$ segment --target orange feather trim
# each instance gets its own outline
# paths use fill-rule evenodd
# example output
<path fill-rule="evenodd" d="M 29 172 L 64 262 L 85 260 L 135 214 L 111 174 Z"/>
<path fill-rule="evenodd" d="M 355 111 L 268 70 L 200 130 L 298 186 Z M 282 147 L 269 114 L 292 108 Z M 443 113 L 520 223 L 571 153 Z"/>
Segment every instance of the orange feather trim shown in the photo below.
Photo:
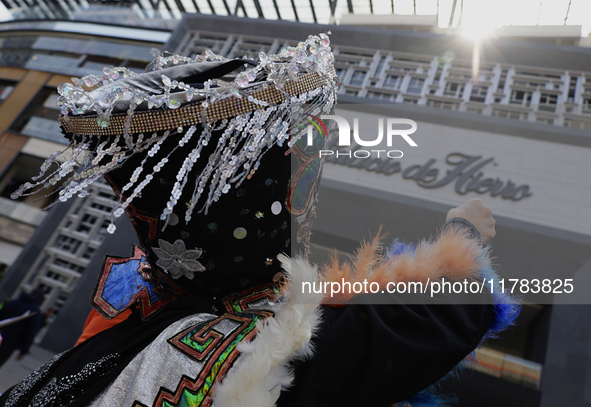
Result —
<path fill-rule="evenodd" d="M 406 252 L 390 258 L 386 257 L 382 243 L 381 228 L 375 238 L 370 242 L 364 242 L 358 250 L 351 262 L 339 263 L 336 253 L 328 263 L 322 267 L 322 282 L 343 282 L 343 280 L 352 284 L 356 282 L 370 284 L 376 281 L 382 290 L 386 289 L 387 284 L 391 282 L 419 282 L 426 284 L 428 280 L 433 281 L 439 281 L 444 277 L 451 280 L 476 280 L 478 271 L 485 268 L 488 261 L 486 253 L 478 241 L 469 238 L 467 232 L 463 229 L 450 228 L 442 231 L 434 242 L 422 241 L 417 245 L 414 252 Z M 355 296 L 355 292 L 342 292 L 330 297 L 325 297 L 324 303 L 337 304 L 346 304 Z"/>

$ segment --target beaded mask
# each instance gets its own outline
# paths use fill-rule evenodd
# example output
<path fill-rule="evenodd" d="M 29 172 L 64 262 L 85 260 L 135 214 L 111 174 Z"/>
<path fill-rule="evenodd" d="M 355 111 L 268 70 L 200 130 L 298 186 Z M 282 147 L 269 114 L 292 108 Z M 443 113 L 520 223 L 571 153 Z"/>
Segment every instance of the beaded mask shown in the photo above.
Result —
<path fill-rule="evenodd" d="M 320 34 L 274 55 L 260 54 L 257 61 L 244 59 L 228 60 L 209 51 L 192 59 L 178 55 L 166 56 L 157 53 L 150 72 L 137 75 L 124 68 L 105 68 L 103 76 L 89 75 L 58 87 L 62 130 L 72 142 L 72 155 L 46 176 L 61 152 L 55 153 L 46 160 L 34 182 L 24 184 L 13 194 L 13 198 L 38 192 L 65 180 L 59 191 L 59 201 L 64 202 L 74 196 L 87 196 L 85 188 L 104 175 L 120 198 L 111 220 L 127 212 L 146 252 L 150 267 L 190 293 L 218 297 L 251 286 L 268 282 L 281 270 L 276 257 L 281 252 L 307 254 L 310 228 L 322 164 L 317 152 L 329 142 L 327 134 L 316 136 L 310 146 L 306 136 L 310 117 L 331 113 L 335 101 L 337 81 L 327 34 Z M 116 228 L 112 221 L 107 230 L 112 234 Z"/>

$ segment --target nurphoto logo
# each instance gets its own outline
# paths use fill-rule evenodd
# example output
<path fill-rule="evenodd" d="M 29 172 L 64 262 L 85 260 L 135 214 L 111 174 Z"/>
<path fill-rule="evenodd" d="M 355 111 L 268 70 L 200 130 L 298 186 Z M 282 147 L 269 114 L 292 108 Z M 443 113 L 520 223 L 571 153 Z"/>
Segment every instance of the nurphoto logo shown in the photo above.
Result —
<path fill-rule="evenodd" d="M 409 136 L 417 130 L 417 125 L 415 121 L 409 119 L 395 118 L 378 118 L 378 135 L 372 140 L 361 139 L 359 132 L 359 118 L 353 118 L 353 132 L 347 119 L 337 115 L 323 115 L 319 118 L 315 116 L 309 115 L 309 123 L 307 133 L 307 143 L 310 147 L 313 143 L 313 133 L 315 128 L 321 133 L 328 134 L 323 120 L 333 120 L 338 127 L 338 137 L 336 146 L 341 147 L 349 147 L 352 145 L 351 134 L 355 144 L 362 147 L 374 147 L 382 144 L 385 134 L 387 147 L 393 147 L 393 138 L 399 136 L 412 147 L 418 146 L 414 140 Z M 350 158 L 363 158 L 376 157 L 401 158 L 405 154 L 400 150 L 370 149 L 358 149 L 343 151 L 329 149 L 325 150 L 318 150 L 319 157 L 335 156 L 337 158 L 341 156 L 346 156 Z"/>

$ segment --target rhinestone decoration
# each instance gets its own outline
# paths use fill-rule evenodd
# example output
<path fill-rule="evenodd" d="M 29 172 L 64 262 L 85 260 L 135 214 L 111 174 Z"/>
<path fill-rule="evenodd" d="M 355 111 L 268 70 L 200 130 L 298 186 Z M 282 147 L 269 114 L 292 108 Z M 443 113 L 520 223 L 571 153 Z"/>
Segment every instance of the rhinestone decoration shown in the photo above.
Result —
<path fill-rule="evenodd" d="M 255 217 L 258 219 L 260 219 L 264 217 L 264 213 L 260 211 L 259 211 L 255 213 Z"/>
<path fill-rule="evenodd" d="M 265 261 L 265 265 L 270 266 L 268 265 L 272 265 L 273 261 L 273 259 L 269 258 L 268 257 Z"/>
<path fill-rule="evenodd" d="M 170 196 L 160 215 L 164 227 L 180 222 L 172 212 L 187 189 L 193 187 L 185 211 L 184 221 L 190 223 L 194 210 L 207 214 L 209 208 L 233 189 L 239 198 L 246 193 L 239 185 L 252 177 L 259 167 L 261 158 L 272 146 L 291 146 L 306 134 L 306 118 L 330 113 L 335 102 L 338 81 L 332 64 L 334 60 L 327 34 L 319 34 L 273 55 L 259 54 L 257 66 L 245 64 L 233 81 L 210 79 L 197 89 L 176 79 L 173 75 L 179 65 L 191 69 L 193 64 L 229 60 L 208 50 L 202 55 L 191 58 L 178 55 L 165 55 L 154 49 L 153 72 L 145 73 L 155 79 L 155 90 L 151 93 L 134 85 L 132 80 L 123 80 L 137 75 L 123 66 L 105 68 L 102 75 L 86 75 L 59 86 L 60 124 L 73 141 L 66 155 L 66 150 L 54 153 L 42 164 L 40 174 L 21 186 L 10 196 L 14 199 L 34 194 L 63 182 L 57 201 L 64 202 L 75 196 L 86 196 L 88 186 L 138 153 L 145 155 L 122 190 L 121 198 L 113 210 L 108 232 L 115 233 L 114 219 L 123 215 L 126 209 L 158 175 L 169 162 L 171 155 L 177 151 L 185 151 L 184 159 L 171 190 L 166 192 Z M 204 147 L 210 145 L 214 153 L 208 153 L 206 166 L 197 175 L 193 186 L 186 185 Z M 165 140 L 173 137 L 176 142 L 171 151 L 160 151 Z M 212 130 L 223 132 L 219 138 L 212 139 Z M 115 112 L 117 106 L 128 106 L 127 111 Z M 269 178 L 264 184 L 270 186 L 274 182 Z"/>
<path fill-rule="evenodd" d="M 192 250 L 187 250 L 184 243 L 180 238 L 171 244 L 159 238 L 158 242 L 160 247 L 153 247 L 152 249 L 159 259 L 156 264 L 163 269 L 168 271 L 175 280 L 183 276 L 190 279 L 194 278 L 195 272 L 202 272 L 207 269 L 199 262 L 195 259 L 201 258 L 202 250 L 198 249 Z"/>
<path fill-rule="evenodd" d="M 47 385 L 46 385 L 37 392 L 29 405 L 31 407 L 48 407 L 67 406 L 73 401 L 76 395 L 83 392 L 83 385 L 97 378 L 105 375 L 116 366 L 119 356 L 117 353 L 103 357 L 96 362 L 89 363 L 77 374 L 66 376 L 60 379 L 52 378 Z"/>
<path fill-rule="evenodd" d="M 23 380 L 13 387 L 9 394 L 5 404 L 6 407 L 12 407 L 20 404 L 21 400 L 31 396 L 31 390 L 47 376 L 51 366 L 66 352 L 63 352 L 56 355 L 50 360 L 48 362 L 37 369 Z"/>
<path fill-rule="evenodd" d="M 245 238 L 247 236 L 247 232 L 245 228 L 241 227 L 237 227 L 233 232 L 233 236 L 237 239 L 240 240 Z"/>
<path fill-rule="evenodd" d="M 79 373 L 58 379 L 54 377 L 41 389 L 33 391 L 49 373 L 51 367 L 65 352 L 57 355 L 22 381 L 12 389 L 5 403 L 5 407 L 14 407 L 18 405 L 27 405 L 31 407 L 49 407 L 66 406 L 70 405 L 77 395 L 83 392 L 82 388 L 84 384 L 103 376 L 113 369 L 117 365 L 120 355 L 116 353 L 104 357 L 95 362 L 89 363 L 83 367 Z"/>

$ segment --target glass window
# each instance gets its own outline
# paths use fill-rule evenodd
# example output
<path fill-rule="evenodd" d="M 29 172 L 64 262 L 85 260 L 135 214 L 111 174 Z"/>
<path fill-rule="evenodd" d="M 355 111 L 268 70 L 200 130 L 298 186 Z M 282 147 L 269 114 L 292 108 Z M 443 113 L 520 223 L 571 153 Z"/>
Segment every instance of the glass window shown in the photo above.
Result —
<path fill-rule="evenodd" d="M 407 91 L 408 93 L 419 94 L 422 92 L 423 86 L 425 82 L 425 80 L 421 78 L 412 78 L 410 81 Z"/>
<path fill-rule="evenodd" d="M 99 191 L 97 195 L 102 198 L 104 198 L 114 202 L 117 202 L 118 200 L 114 193 L 102 191 Z"/>
<path fill-rule="evenodd" d="M 379 76 L 381 73 L 384 67 L 386 58 L 384 57 L 380 57 L 380 59 L 376 68 L 374 76 Z"/>
<path fill-rule="evenodd" d="M 63 235 L 59 235 L 54 243 L 53 247 L 72 254 L 75 254 L 82 243 L 81 241 L 71 237 Z"/>
<path fill-rule="evenodd" d="M 362 86 L 365 78 L 366 76 L 366 71 L 363 71 L 355 70 L 350 81 L 350 85 L 357 86 Z"/>
<path fill-rule="evenodd" d="M 464 87 L 464 83 L 448 82 L 445 87 L 444 91 L 444 95 L 453 97 L 457 98 L 461 98 L 463 93 Z"/>
<path fill-rule="evenodd" d="M 91 231 L 98 218 L 97 217 L 90 214 L 84 214 L 77 228 L 76 227 L 76 231 L 85 234 L 89 234 Z"/>
<path fill-rule="evenodd" d="M 59 115 L 59 109 L 45 107 L 45 103 L 52 95 L 57 93 L 55 89 L 47 87 L 41 90 L 29 104 L 27 108 L 11 126 L 11 130 L 18 132 L 21 132 L 31 118 L 36 117 L 52 120 L 57 122 Z"/>
<path fill-rule="evenodd" d="M 512 90 L 511 96 L 510 103 L 517 104 L 526 105 L 524 106 L 529 106 L 532 97 L 532 93 L 530 92 L 516 90 Z"/>
<path fill-rule="evenodd" d="M 9 97 L 12 92 L 14 89 L 15 84 L 13 82 L 5 81 L 1 81 L 0 79 L 0 104 Z"/>
<path fill-rule="evenodd" d="M 44 102 L 43 105 L 45 107 L 51 109 L 59 110 L 60 108 L 57 101 L 58 101 L 59 95 L 56 93 L 51 93 Z"/>
<path fill-rule="evenodd" d="M 90 260 L 93 256 L 96 251 L 96 249 L 92 247 L 87 247 L 82 256 L 82 258 Z"/>
<path fill-rule="evenodd" d="M 399 75 L 387 75 L 383 86 L 384 88 L 398 90 L 401 83 L 402 77 Z"/>
<path fill-rule="evenodd" d="M 112 206 L 103 204 L 103 203 L 95 201 L 93 201 L 90 206 L 91 207 L 102 212 L 109 213 L 111 213 L 112 209 L 113 209 Z"/>
<path fill-rule="evenodd" d="M 470 101 L 484 103 L 485 101 L 488 89 L 488 86 L 478 85 L 474 84 L 472 89 L 470 97 Z"/>
<path fill-rule="evenodd" d="M 56 266 L 67 269 L 77 272 L 81 274 L 85 269 L 84 267 L 65 260 L 58 258 L 56 258 L 53 263 Z"/>
<path fill-rule="evenodd" d="M 53 271 L 47 271 L 45 275 L 45 277 L 63 283 L 67 283 L 68 279 L 68 278 L 60 274 Z"/>
<path fill-rule="evenodd" d="M 556 107 L 557 103 L 558 96 L 554 94 L 547 94 L 543 93 L 540 95 L 539 110 L 554 112 Z"/>

